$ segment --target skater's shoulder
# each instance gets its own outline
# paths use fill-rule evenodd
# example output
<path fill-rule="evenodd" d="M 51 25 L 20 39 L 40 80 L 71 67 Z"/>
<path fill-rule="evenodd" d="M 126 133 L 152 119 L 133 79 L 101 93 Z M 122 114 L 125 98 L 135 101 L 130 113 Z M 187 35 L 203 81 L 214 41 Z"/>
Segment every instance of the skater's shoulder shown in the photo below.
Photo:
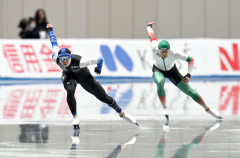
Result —
<path fill-rule="evenodd" d="M 74 54 L 72 54 L 71 64 L 69 65 L 75 66 L 79 65 L 80 62 L 82 57 L 78 55 Z"/>
<path fill-rule="evenodd" d="M 170 51 L 170 53 L 171 51 L 173 55 L 179 55 L 186 54 L 184 52 L 180 51 L 180 50 L 175 48 L 171 48 Z"/>
<path fill-rule="evenodd" d="M 179 50 L 173 47 L 170 48 L 170 53 L 171 51 L 174 55 L 175 54 L 179 52 Z"/>
<path fill-rule="evenodd" d="M 79 58 L 80 57 L 81 59 L 81 56 L 76 54 L 71 54 L 72 56 L 72 58 Z"/>
<path fill-rule="evenodd" d="M 80 61 L 82 57 L 81 56 L 76 54 L 72 54 L 72 60 L 75 60 L 79 62 Z"/>

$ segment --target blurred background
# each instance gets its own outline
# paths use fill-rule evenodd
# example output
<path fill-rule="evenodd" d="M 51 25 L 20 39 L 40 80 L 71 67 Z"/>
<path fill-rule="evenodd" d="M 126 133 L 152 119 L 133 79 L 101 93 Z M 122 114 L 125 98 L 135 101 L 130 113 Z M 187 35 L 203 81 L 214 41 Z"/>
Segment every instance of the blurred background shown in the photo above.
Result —
<path fill-rule="evenodd" d="M 119 154 L 124 144 L 138 140 L 137 145 L 128 147 L 121 154 L 125 157 L 145 157 L 164 154 L 165 141 L 168 132 L 162 112 L 162 107 L 157 95 L 157 88 L 152 78 L 153 55 L 151 50 L 146 27 L 149 22 L 156 22 L 153 28 L 158 41 L 165 39 L 169 41 L 170 45 L 194 58 L 194 68 L 190 84 L 202 97 L 209 106 L 219 111 L 226 121 L 218 133 L 206 141 L 207 146 L 201 145 L 191 157 L 236 157 L 239 146 L 235 146 L 238 139 L 239 130 L 240 64 L 239 54 L 240 34 L 240 0 L 0 0 L 0 137 L 3 142 L 0 142 L 1 156 L 12 157 L 18 154 L 23 157 L 27 156 L 45 157 L 49 154 L 56 157 L 64 157 L 91 156 L 95 157 Z M 103 58 L 104 62 L 101 76 L 96 76 L 93 71 L 94 66 L 89 66 L 90 71 L 103 86 L 107 93 L 114 98 L 123 109 L 137 118 L 143 126 L 137 129 L 123 122 L 113 110 L 88 93 L 79 84 L 75 94 L 77 105 L 78 113 L 82 121 L 81 127 L 82 133 L 73 133 L 70 124 L 72 117 L 66 101 L 66 93 L 61 81 L 61 71 L 51 60 L 52 51 L 51 44 L 45 27 L 47 23 L 53 24 L 59 47 L 69 48 L 73 53 L 86 57 L 98 56 Z M 190 143 L 186 147 L 179 148 L 179 152 L 186 157 L 199 141 L 197 136 L 203 131 L 201 138 L 210 131 L 218 128 L 221 123 L 213 123 L 213 118 L 206 113 L 200 106 L 178 89 L 166 78 L 165 89 L 172 121 L 169 138 L 171 147 L 166 150 L 167 155 L 171 155 L 183 144 Z M 181 61 L 176 61 L 176 65 L 183 76 L 187 73 L 188 63 Z M 83 141 L 78 150 L 74 139 L 80 136 Z M 233 143 L 226 148 L 225 144 Z M 35 142 L 36 146 L 30 145 Z M 195 121 L 192 125 L 191 119 Z M 126 137 L 128 141 L 123 141 Z"/>
<path fill-rule="evenodd" d="M 208 38 L 240 38 L 240 28 L 238 27 L 240 23 L 239 15 L 240 9 L 240 0 L 153 0 L 69 0 L 40 0 L 36 1 L 28 0 L 1 0 L 0 3 L 1 12 L 0 17 L 0 38 L 14 39 L 18 38 L 19 28 L 17 28 L 19 21 L 23 18 L 27 18 L 31 17 L 35 18 L 35 14 L 38 9 L 42 9 L 45 11 L 48 22 L 53 24 L 58 38 L 147 38 L 146 29 L 147 22 L 155 21 L 157 25 L 155 29 L 156 37 L 163 38 L 195 38 L 199 37 Z"/>

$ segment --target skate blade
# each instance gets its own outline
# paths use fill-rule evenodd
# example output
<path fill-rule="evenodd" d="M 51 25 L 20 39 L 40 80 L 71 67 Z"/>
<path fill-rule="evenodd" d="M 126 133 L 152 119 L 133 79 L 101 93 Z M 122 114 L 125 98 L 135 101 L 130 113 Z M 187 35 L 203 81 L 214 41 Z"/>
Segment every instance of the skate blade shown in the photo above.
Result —
<path fill-rule="evenodd" d="M 80 129 L 79 125 L 74 125 L 73 129 L 76 130 L 80 130 Z"/>
<path fill-rule="evenodd" d="M 140 125 L 138 123 L 134 123 L 138 126 Z"/>
<path fill-rule="evenodd" d="M 224 121 L 220 119 L 218 119 L 218 121 L 217 119 L 215 123 L 220 123 Z"/>
<path fill-rule="evenodd" d="M 223 119 L 220 115 L 217 119 L 223 120 L 221 119 Z"/>

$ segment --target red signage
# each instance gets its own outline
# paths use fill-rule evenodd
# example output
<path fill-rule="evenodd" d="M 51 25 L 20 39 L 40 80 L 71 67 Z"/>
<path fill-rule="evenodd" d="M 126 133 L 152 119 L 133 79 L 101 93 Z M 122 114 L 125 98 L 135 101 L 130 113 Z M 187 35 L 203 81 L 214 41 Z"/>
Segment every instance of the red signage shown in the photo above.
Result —
<path fill-rule="evenodd" d="M 239 57 L 238 46 L 237 44 L 233 44 L 232 46 L 233 50 L 233 58 L 231 59 L 228 52 L 222 47 L 219 47 L 220 55 L 221 70 L 224 71 L 229 71 L 229 70 L 225 64 L 226 64 L 223 59 L 224 57 L 226 61 L 227 61 L 231 68 L 231 70 L 235 71 L 239 71 L 240 70 L 239 67 Z"/>

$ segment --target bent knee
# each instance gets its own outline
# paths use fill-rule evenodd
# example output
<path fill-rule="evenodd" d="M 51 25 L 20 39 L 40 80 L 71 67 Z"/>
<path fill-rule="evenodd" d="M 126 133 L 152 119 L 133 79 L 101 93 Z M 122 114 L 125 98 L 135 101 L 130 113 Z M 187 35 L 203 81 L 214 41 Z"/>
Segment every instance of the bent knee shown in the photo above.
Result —
<path fill-rule="evenodd" d="M 157 86 L 157 87 L 162 88 L 164 87 L 164 80 L 159 80 L 156 82 Z"/>

